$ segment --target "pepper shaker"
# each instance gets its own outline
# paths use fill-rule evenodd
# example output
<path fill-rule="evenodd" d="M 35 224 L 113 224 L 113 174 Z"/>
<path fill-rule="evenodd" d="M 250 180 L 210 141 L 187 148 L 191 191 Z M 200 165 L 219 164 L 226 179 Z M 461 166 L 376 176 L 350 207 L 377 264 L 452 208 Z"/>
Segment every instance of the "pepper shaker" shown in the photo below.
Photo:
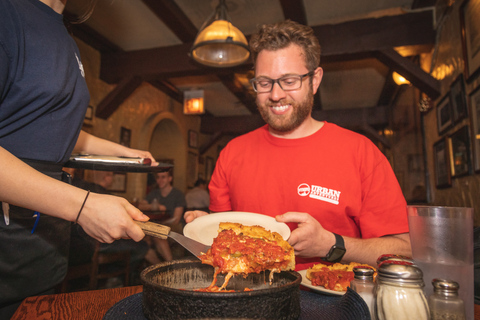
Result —
<path fill-rule="evenodd" d="M 465 320 L 466 316 L 464 303 L 462 299 L 458 297 L 459 284 L 455 281 L 443 279 L 433 279 L 432 284 L 434 288 L 434 293 L 429 298 L 429 303 L 431 314 L 431 320 Z"/>

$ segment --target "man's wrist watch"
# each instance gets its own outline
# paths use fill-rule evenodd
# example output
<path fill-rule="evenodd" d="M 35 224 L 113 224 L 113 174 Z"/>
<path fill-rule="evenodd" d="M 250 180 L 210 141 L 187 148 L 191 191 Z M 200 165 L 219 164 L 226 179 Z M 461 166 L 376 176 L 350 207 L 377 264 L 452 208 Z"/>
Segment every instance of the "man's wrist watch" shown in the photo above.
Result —
<path fill-rule="evenodd" d="M 333 233 L 335 237 L 336 241 L 336 242 L 330 249 L 324 260 L 330 262 L 340 262 L 344 255 L 346 251 L 343 237 L 340 235 Z"/>

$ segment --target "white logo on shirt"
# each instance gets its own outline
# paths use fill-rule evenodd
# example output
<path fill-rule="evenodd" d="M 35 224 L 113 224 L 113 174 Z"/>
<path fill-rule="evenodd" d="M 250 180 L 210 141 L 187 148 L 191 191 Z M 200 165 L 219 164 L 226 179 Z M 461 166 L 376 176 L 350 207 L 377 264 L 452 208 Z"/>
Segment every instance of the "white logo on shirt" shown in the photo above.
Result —
<path fill-rule="evenodd" d="M 297 191 L 300 196 L 307 196 L 310 192 L 310 186 L 304 182 L 297 187 Z"/>
<path fill-rule="evenodd" d="M 79 68 L 81 72 L 82 77 L 86 78 L 85 77 L 85 74 L 83 65 L 79 58 L 78 57 L 76 53 L 75 52 L 75 56 L 77 60 L 79 67 Z"/>
<path fill-rule="evenodd" d="M 313 185 L 311 187 L 305 183 L 301 183 L 297 188 L 297 193 L 301 196 L 308 196 L 311 198 L 320 200 L 334 204 L 338 205 L 341 192 L 336 190 L 331 189 L 319 186 Z"/>

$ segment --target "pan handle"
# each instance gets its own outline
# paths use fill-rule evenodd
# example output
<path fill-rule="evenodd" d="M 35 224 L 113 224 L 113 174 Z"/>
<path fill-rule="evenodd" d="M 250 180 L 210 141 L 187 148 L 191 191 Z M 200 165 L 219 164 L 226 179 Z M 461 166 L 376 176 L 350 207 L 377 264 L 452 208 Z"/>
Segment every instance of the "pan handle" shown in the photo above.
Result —
<path fill-rule="evenodd" d="M 162 239 L 167 239 L 169 233 L 171 228 L 167 226 L 148 221 L 146 222 L 139 221 L 135 221 L 136 224 L 139 225 L 146 235 L 148 235 L 156 237 Z"/>

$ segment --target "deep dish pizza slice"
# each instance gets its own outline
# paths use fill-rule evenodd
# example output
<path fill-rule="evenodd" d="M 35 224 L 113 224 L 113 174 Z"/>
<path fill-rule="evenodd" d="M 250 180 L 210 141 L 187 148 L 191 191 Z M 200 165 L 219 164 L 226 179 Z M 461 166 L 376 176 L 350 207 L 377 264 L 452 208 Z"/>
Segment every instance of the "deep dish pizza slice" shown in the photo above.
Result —
<path fill-rule="evenodd" d="M 273 273 L 283 271 L 294 270 L 295 266 L 295 262 L 294 249 L 276 232 L 271 232 L 260 226 L 247 226 L 237 223 L 224 222 L 219 224 L 219 234 L 214 240 L 210 249 L 200 257 L 202 263 L 212 265 L 215 269 L 214 280 L 208 289 L 215 291 L 216 276 L 220 273 L 226 273 L 227 275 L 223 284 L 218 290 L 222 290 L 226 288 L 229 280 L 233 275 L 240 274 L 246 277 L 250 273 L 259 273 L 263 271 L 270 270 L 271 272 L 269 277 L 270 283 L 273 279 Z"/>
<path fill-rule="evenodd" d="M 336 263 L 332 265 L 316 264 L 307 270 L 306 277 L 311 281 L 312 285 L 317 286 L 322 286 L 327 289 L 341 292 L 346 291 L 354 277 L 353 267 L 360 266 L 371 268 L 375 270 L 373 267 L 367 265 L 354 262 L 349 263 L 351 264 L 346 264 Z"/>

